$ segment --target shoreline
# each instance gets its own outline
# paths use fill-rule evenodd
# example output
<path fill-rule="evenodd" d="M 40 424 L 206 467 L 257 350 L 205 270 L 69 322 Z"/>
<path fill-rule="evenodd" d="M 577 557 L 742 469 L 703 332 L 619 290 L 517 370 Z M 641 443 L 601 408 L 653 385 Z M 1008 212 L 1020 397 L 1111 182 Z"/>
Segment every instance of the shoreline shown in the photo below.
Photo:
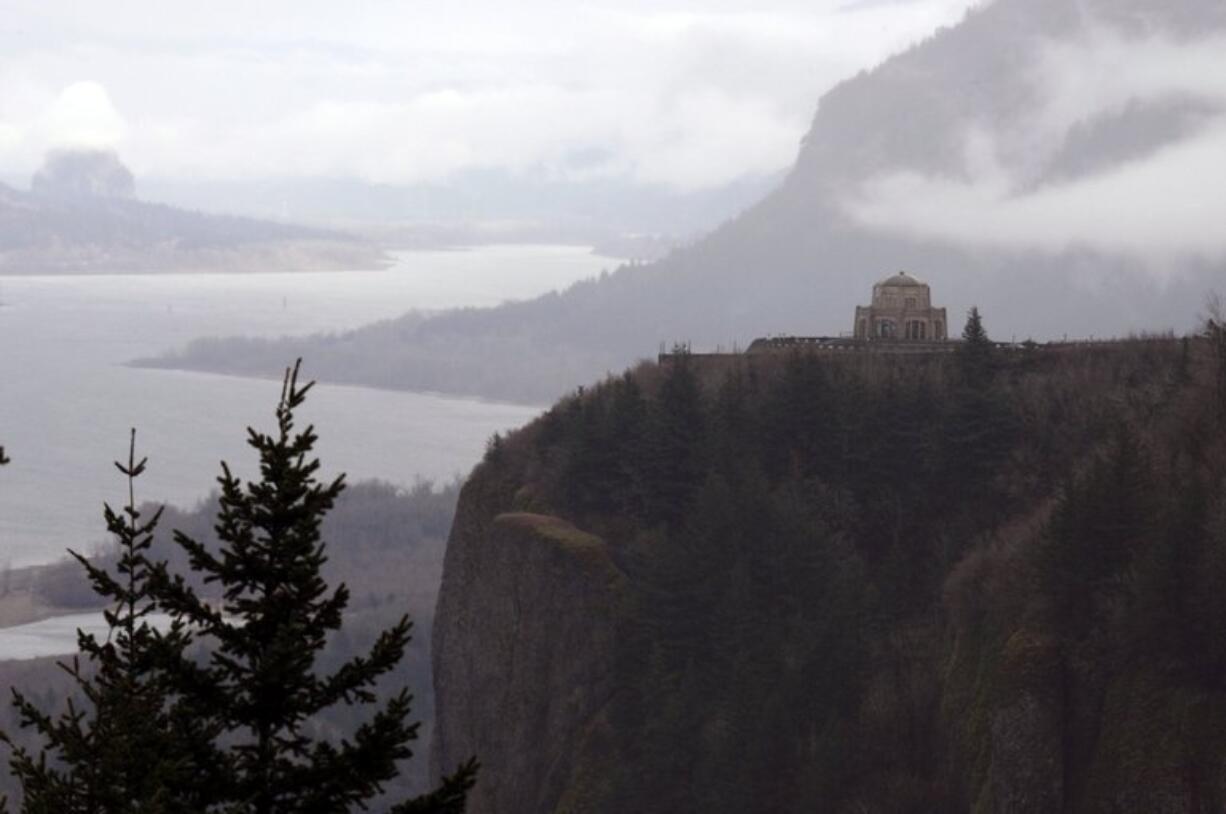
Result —
<path fill-rule="evenodd" d="M 98 611 L 105 608 L 104 604 L 87 607 L 67 607 L 50 604 L 41 600 L 35 588 L 38 573 L 57 564 L 45 564 L 10 568 L 0 574 L 0 629 L 16 627 L 60 616 Z M 0 661 L 6 660 L 0 654 Z"/>

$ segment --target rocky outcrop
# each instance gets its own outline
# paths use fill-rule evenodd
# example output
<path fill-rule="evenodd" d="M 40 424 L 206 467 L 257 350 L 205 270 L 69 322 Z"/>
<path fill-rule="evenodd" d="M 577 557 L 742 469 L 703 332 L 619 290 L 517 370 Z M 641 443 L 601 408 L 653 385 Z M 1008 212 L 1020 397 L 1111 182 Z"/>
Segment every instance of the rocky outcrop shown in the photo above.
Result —
<path fill-rule="evenodd" d="M 432 758 L 434 769 L 446 771 L 474 754 L 482 761 L 482 772 L 468 809 L 471 814 L 517 814 L 559 811 L 562 798 L 578 784 L 577 771 L 608 744 L 605 716 L 614 694 L 615 615 L 625 579 L 609 558 L 604 542 L 553 516 L 523 513 L 485 515 L 473 483 L 462 494 L 447 553 L 433 639 L 437 717 Z"/>
<path fill-rule="evenodd" d="M 991 716 L 990 743 L 992 757 L 989 779 L 992 800 L 990 810 L 1002 814 L 1039 814 L 1063 810 L 1063 725 L 1060 693 L 1062 668 L 1058 649 L 1052 641 L 1020 630 L 1012 636 L 1006 645 L 999 670 L 1002 677 Z"/>

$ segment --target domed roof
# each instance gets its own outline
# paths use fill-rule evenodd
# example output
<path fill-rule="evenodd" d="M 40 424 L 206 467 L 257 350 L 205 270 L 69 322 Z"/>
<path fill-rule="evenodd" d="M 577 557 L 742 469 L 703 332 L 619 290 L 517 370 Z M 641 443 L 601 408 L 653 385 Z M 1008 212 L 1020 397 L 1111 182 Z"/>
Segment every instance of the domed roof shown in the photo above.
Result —
<path fill-rule="evenodd" d="M 877 284 L 880 286 L 905 287 L 926 287 L 927 284 L 913 277 L 905 272 L 901 271 Z"/>

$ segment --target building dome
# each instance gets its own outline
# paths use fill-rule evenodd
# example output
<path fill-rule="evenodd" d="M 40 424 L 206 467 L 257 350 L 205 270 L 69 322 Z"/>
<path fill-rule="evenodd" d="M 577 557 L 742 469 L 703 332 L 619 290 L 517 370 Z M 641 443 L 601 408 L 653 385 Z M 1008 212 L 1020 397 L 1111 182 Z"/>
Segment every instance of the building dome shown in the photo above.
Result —
<path fill-rule="evenodd" d="M 903 287 L 925 287 L 928 285 L 904 272 L 901 271 L 877 284 L 880 286 Z"/>
<path fill-rule="evenodd" d="M 853 335 L 858 339 L 869 341 L 944 341 L 947 337 L 946 310 L 932 305 L 930 287 L 918 279 L 902 271 L 873 285 L 871 306 L 857 308 Z"/>

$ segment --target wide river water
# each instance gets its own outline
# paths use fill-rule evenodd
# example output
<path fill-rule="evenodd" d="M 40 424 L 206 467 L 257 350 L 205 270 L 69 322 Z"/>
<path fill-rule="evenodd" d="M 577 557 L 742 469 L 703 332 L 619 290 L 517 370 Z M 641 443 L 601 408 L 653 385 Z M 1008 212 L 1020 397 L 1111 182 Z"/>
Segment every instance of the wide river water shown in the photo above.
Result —
<path fill-rule="evenodd" d="M 0 277 L 0 438 L 13 462 L 0 470 L 0 568 L 57 560 L 68 547 L 88 551 L 105 538 L 101 515 L 103 501 L 122 504 L 126 486 L 111 462 L 126 455 L 129 427 L 137 428 L 138 452 L 150 457 L 149 470 L 138 482 L 138 498 L 190 507 L 212 490 L 223 458 L 245 477 L 253 472 L 252 453 L 244 444 L 246 426 L 270 429 L 279 383 L 215 375 L 127 368 L 122 363 L 177 347 L 198 336 L 240 334 L 270 337 L 347 329 L 408 311 L 491 305 L 543 293 L 614 267 L 618 261 L 593 255 L 582 247 L 494 246 L 468 250 L 405 252 L 385 271 L 218 275 L 208 274 Z M 301 418 L 316 424 L 324 476 L 344 471 L 353 480 L 375 478 L 406 485 L 420 477 L 438 481 L 464 474 L 477 462 L 491 434 L 521 425 L 538 412 L 537 408 L 434 395 L 321 385 L 312 392 Z"/>

